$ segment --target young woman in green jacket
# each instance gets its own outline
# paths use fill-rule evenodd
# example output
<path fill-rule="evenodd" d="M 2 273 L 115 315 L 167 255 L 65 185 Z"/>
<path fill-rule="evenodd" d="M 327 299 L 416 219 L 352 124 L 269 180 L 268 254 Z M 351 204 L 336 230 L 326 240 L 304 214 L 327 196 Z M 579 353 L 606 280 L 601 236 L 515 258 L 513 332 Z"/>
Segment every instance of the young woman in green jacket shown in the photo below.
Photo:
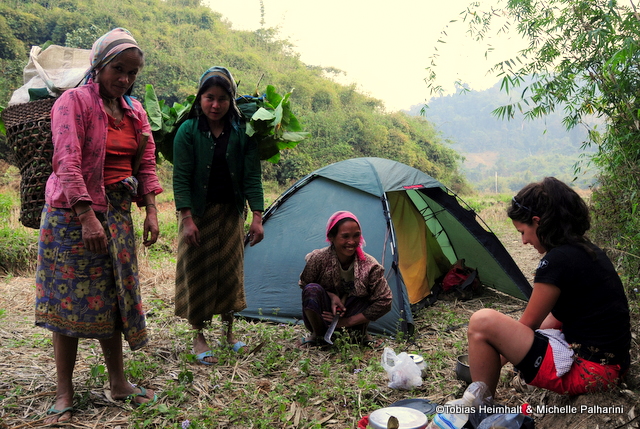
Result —
<path fill-rule="evenodd" d="M 255 245 L 263 239 L 262 214 L 264 208 L 260 161 L 256 141 L 248 137 L 235 102 L 237 86 L 230 72 L 224 67 L 213 67 L 201 76 L 197 96 L 189 119 L 182 124 L 175 137 L 173 182 L 175 203 L 179 214 L 179 239 L 176 278 L 176 315 L 187 319 L 196 332 L 193 348 L 199 362 L 206 365 L 214 364 L 216 360 L 202 330 L 219 313 L 226 328 L 226 341 L 237 353 L 246 345 L 235 338 L 232 331 L 233 313 L 246 308 L 243 279 L 244 224 L 247 201 L 253 216 L 249 231 L 250 244 Z"/>

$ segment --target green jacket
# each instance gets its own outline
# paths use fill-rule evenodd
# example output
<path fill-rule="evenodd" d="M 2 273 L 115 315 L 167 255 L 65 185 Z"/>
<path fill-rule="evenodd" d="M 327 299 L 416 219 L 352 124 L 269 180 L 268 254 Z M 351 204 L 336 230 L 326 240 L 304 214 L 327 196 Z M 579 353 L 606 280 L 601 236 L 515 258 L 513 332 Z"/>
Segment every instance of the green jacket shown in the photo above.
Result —
<path fill-rule="evenodd" d="M 207 198 L 207 187 L 209 183 L 209 175 L 214 153 L 214 144 L 209 132 L 203 132 L 198 129 L 198 118 L 192 118 L 184 122 L 177 131 L 174 142 L 173 184 L 176 209 L 190 208 L 193 215 L 198 216 L 204 215 Z M 260 161 L 256 141 L 246 135 L 244 123 L 232 120 L 232 129 L 226 154 L 226 159 L 234 189 L 235 203 L 239 213 L 243 213 L 245 206 L 247 200 L 251 211 L 264 211 L 264 202 Z"/>

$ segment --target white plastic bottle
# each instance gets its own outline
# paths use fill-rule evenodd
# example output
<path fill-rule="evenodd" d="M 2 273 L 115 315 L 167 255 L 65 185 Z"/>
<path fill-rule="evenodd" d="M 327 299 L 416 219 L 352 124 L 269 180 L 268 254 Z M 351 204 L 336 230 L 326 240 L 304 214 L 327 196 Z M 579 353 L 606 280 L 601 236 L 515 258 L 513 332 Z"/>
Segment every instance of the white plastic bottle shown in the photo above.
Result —
<path fill-rule="evenodd" d="M 461 429 L 466 423 L 469 417 L 469 413 L 473 411 L 473 405 L 475 397 L 468 389 L 460 399 L 450 401 L 445 404 L 445 412 L 436 414 L 432 421 L 429 424 L 426 429 Z"/>

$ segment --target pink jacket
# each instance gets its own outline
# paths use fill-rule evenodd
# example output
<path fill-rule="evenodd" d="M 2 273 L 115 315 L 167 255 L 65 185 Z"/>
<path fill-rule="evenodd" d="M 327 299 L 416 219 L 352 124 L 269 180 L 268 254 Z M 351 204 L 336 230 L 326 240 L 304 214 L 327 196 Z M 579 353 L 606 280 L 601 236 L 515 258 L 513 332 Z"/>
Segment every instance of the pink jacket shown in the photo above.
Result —
<path fill-rule="evenodd" d="M 52 163 L 53 172 L 47 182 L 45 193 L 45 201 L 54 208 L 69 208 L 81 201 L 89 201 L 96 212 L 106 212 L 107 202 L 104 184 L 104 167 L 108 122 L 102 99 L 99 95 L 99 85 L 90 81 L 88 84 L 65 91 L 54 104 L 51 111 L 51 120 L 52 138 L 54 149 Z M 148 133 L 150 137 L 141 161 L 139 172 L 136 176 L 139 182 L 138 195 L 142 196 L 152 192 L 158 195 L 162 190 L 156 174 L 155 145 L 146 113 L 139 101 L 131 98 L 132 107 L 121 98 L 121 106 L 127 115 L 133 118 L 139 142 L 142 132 Z M 133 200 L 141 203 L 142 198 L 138 197 Z"/>

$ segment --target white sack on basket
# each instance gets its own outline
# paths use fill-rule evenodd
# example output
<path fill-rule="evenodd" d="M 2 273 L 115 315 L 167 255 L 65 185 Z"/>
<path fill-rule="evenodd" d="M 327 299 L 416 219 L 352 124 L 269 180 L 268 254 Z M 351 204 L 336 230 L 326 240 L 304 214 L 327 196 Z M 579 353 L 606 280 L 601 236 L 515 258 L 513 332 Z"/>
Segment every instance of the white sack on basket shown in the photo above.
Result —
<path fill-rule="evenodd" d="M 56 97 L 66 90 L 75 87 L 81 82 L 90 66 L 90 50 L 65 47 L 57 45 L 51 45 L 44 50 L 37 46 L 32 46 L 28 63 L 23 71 L 23 79 L 24 85 L 14 92 L 8 105 L 30 102 L 28 90 L 32 88 L 46 88 L 51 96 Z"/>

